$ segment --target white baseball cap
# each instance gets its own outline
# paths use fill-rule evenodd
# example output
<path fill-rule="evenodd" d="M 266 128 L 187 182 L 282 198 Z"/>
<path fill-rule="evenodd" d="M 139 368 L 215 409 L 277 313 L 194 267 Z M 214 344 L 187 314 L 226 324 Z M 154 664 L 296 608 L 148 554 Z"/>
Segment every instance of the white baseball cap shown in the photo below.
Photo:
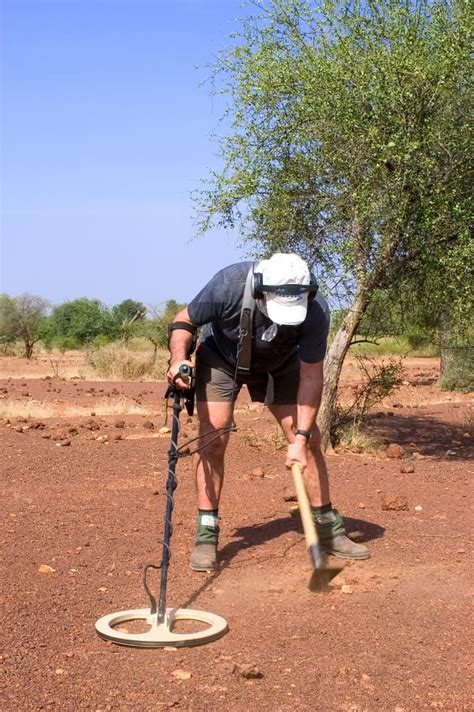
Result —
<path fill-rule="evenodd" d="M 260 262 L 257 271 L 261 272 L 263 285 L 277 286 L 282 285 L 310 285 L 311 277 L 307 264 L 296 254 L 275 253 L 270 259 Z M 288 294 L 283 293 L 265 292 L 265 303 L 269 319 L 279 325 L 299 325 L 305 320 L 308 306 L 308 292 Z"/>

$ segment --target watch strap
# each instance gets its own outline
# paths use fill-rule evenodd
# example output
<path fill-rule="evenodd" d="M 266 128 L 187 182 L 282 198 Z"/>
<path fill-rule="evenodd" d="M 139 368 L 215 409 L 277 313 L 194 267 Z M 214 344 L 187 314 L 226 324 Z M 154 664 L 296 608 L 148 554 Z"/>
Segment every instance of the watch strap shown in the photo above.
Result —
<path fill-rule="evenodd" d="M 297 429 L 295 433 L 296 435 L 300 435 L 305 437 L 305 438 L 309 440 L 311 437 L 311 432 L 306 430 L 298 429 Z"/>

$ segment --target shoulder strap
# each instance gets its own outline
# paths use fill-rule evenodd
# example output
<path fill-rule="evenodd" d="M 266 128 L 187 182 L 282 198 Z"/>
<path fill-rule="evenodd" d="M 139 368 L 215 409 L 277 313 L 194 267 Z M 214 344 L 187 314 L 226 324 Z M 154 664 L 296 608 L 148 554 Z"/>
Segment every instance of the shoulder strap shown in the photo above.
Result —
<path fill-rule="evenodd" d="M 255 307 L 255 300 L 252 296 L 252 283 L 254 271 L 254 264 L 252 264 L 248 272 L 245 285 L 240 319 L 238 352 L 238 367 L 239 371 L 250 371 L 251 359 L 252 334 L 253 330 L 253 318 Z"/>

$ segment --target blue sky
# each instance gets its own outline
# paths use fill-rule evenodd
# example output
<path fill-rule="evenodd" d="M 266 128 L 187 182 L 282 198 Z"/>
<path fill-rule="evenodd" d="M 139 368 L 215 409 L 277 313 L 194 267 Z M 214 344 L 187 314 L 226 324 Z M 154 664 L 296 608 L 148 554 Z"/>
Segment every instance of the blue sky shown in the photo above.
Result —
<path fill-rule="evenodd" d="M 54 304 L 81 296 L 98 298 L 110 305 L 130 297 L 155 306 L 170 298 L 186 302 L 220 268 L 245 256 L 234 235 L 218 229 L 194 241 L 191 193 L 208 174 L 210 168 L 219 166 L 218 147 L 211 134 L 225 130 L 218 125 L 224 106 L 221 99 L 212 98 L 201 83 L 211 72 L 202 66 L 213 62 L 244 14 L 240 0 L 3 0 L 2 4 L 2 275 L 0 291 L 15 295 L 24 292 L 42 295 Z"/>

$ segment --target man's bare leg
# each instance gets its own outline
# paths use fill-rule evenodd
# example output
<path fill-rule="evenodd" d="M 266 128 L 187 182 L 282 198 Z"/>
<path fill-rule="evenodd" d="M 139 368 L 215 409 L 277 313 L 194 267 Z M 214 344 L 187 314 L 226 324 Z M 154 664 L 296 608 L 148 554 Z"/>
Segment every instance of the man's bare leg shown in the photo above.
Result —
<path fill-rule="evenodd" d="M 312 507 L 320 507 L 329 503 L 330 501 L 329 481 L 327 468 L 324 456 L 321 449 L 319 429 L 315 427 L 312 432 L 307 455 L 308 463 L 303 475 L 309 500 Z M 276 405 L 269 408 L 281 427 L 289 443 L 293 442 L 295 437 L 296 422 L 297 412 L 296 405 Z"/>
<path fill-rule="evenodd" d="M 198 514 L 198 522 L 195 547 L 191 557 L 191 567 L 198 571 L 205 571 L 215 569 L 217 562 L 218 515 L 219 502 L 224 479 L 224 459 L 230 433 L 219 433 L 220 429 L 229 427 L 232 422 L 233 404 L 226 402 L 198 402 L 196 406 L 199 423 L 199 447 L 203 448 L 194 455 L 194 468 L 197 498 Z"/>
<path fill-rule="evenodd" d="M 323 549 L 328 553 L 342 558 L 357 559 L 364 559 L 369 558 L 370 554 L 365 546 L 351 541 L 346 535 L 343 521 L 341 516 L 337 510 L 332 508 L 330 500 L 329 481 L 326 463 L 321 449 L 319 428 L 314 426 L 308 448 L 307 459 L 308 463 L 303 475 L 309 499 L 312 509 L 313 517 Z M 270 405 L 270 410 L 282 428 L 289 443 L 294 441 L 297 419 L 297 405 Z"/>
<path fill-rule="evenodd" d="M 220 497 L 224 476 L 224 457 L 229 438 L 229 433 L 217 435 L 217 431 L 230 426 L 232 421 L 233 404 L 225 402 L 197 402 L 196 407 L 199 424 L 199 447 L 204 448 L 194 455 L 194 468 L 197 498 L 197 504 L 200 509 L 218 509 Z"/>

